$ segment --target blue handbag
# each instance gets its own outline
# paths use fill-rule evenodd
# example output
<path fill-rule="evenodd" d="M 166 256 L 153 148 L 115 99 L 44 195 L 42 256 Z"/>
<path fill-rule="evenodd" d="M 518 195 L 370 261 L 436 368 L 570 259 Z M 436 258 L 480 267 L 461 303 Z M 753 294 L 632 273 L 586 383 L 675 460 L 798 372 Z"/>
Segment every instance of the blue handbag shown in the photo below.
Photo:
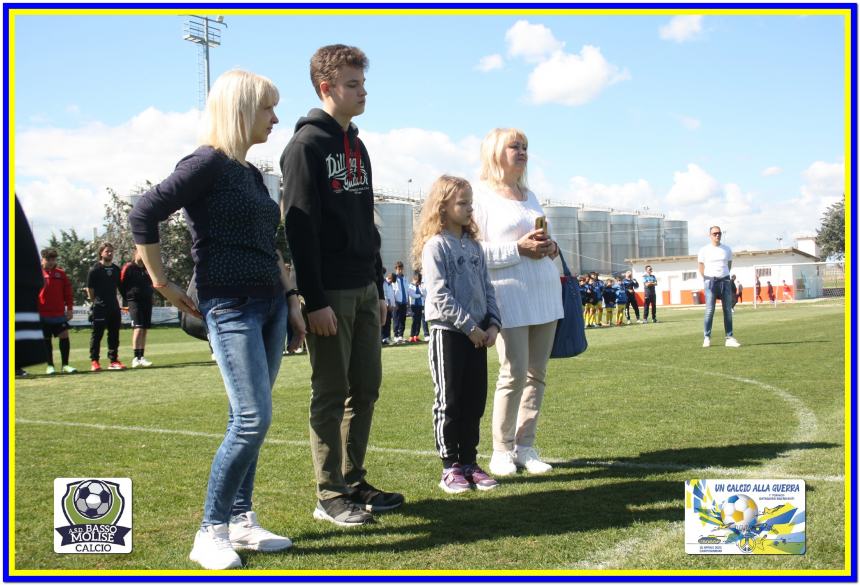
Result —
<path fill-rule="evenodd" d="M 572 275 L 559 249 L 559 256 L 562 262 L 563 272 L 561 279 L 564 316 L 558 322 L 550 358 L 556 358 L 573 357 L 585 352 L 588 346 L 586 337 L 581 296 L 577 278 Z"/>

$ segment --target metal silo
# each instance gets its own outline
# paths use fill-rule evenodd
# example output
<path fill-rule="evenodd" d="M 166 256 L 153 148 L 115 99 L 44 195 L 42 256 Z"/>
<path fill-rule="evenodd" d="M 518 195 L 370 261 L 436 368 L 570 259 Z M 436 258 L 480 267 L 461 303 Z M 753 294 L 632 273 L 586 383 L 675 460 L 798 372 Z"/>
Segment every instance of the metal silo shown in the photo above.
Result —
<path fill-rule="evenodd" d="M 641 258 L 651 258 L 664 256 L 663 227 L 663 219 L 660 217 L 639 215 L 638 220 L 638 242 L 639 246 L 638 255 Z"/>
<path fill-rule="evenodd" d="M 615 273 L 624 272 L 630 268 L 630 263 L 625 260 L 638 257 L 638 244 L 636 215 L 629 212 L 616 212 L 611 214 L 610 219 L 611 263 L 612 261 L 611 271 Z"/>
<path fill-rule="evenodd" d="M 689 255 L 688 234 L 688 222 L 681 220 L 664 220 L 664 255 L 669 256 L 682 256 Z"/>
<path fill-rule="evenodd" d="M 411 275 L 412 268 L 411 249 L 413 235 L 413 206 L 407 203 L 384 201 L 375 201 L 375 213 L 377 225 L 381 236 L 381 253 L 383 265 L 388 272 L 393 272 L 395 261 L 402 261 L 404 265 L 404 274 Z"/>
<path fill-rule="evenodd" d="M 557 242 L 570 270 L 575 274 L 580 273 L 581 268 L 579 242 L 579 231 L 578 220 L 579 208 L 571 206 L 546 205 L 543 207 L 548 223 L 549 236 Z M 556 259 L 555 263 L 561 273 L 562 269 L 560 260 Z"/>
<path fill-rule="evenodd" d="M 267 172 L 262 172 L 263 181 L 268 191 L 270 196 L 275 202 L 280 204 L 280 176 Z"/>
<path fill-rule="evenodd" d="M 595 271 L 601 274 L 611 273 L 610 218 L 610 211 L 590 209 L 581 209 L 579 213 L 579 232 L 581 267 L 582 272 Z"/>

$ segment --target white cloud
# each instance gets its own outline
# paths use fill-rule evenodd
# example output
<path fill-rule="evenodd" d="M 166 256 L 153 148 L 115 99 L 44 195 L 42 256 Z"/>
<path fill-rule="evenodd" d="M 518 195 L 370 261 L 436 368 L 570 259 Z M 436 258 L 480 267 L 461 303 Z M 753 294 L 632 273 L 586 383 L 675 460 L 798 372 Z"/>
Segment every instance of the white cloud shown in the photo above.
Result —
<path fill-rule="evenodd" d="M 667 204 L 675 205 L 686 205 L 706 202 L 719 196 L 720 186 L 718 182 L 703 169 L 694 163 L 689 163 L 686 171 L 678 171 L 674 173 L 674 183 L 666 197 Z"/>
<path fill-rule="evenodd" d="M 519 20 L 507 31 L 505 37 L 508 47 L 508 54 L 512 57 L 520 57 L 529 62 L 536 62 L 540 61 L 549 55 L 563 49 L 564 43 L 556 39 L 548 27 L 538 24 L 532 24 L 525 20 Z"/>
<path fill-rule="evenodd" d="M 683 126 L 688 130 L 694 131 L 699 129 L 701 125 L 701 121 L 696 118 L 688 116 L 680 116 L 680 121 Z"/>
<path fill-rule="evenodd" d="M 784 170 L 778 166 L 771 166 L 766 168 L 761 172 L 762 176 L 773 176 L 781 174 Z"/>
<path fill-rule="evenodd" d="M 481 58 L 479 62 L 474 68 L 482 72 L 487 72 L 503 68 L 504 66 L 504 61 L 502 56 L 498 54 L 493 54 Z"/>
<path fill-rule="evenodd" d="M 580 54 L 570 54 L 559 51 L 553 54 L 549 59 L 538 64 L 529 77 L 528 83 L 529 97 L 535 104 L 556 103 L 569 106 L 578 106 L 593 100 L 608 86 L 630 78 L 630 74 L 607 62 L 598 47 L 585 45 Z"/>
<path fill-rule="evenodd" d="M 609 184 L 593 183 L 583 176 L 574 176 L 569 181 L 569 193 L 567 197 L 573 202 L 625 210 L 631 210 L 640 209 L 645 203 L 652 207 L 655 197 L 653 189 L 647 180 L 643 179 L 621 184 Z"/>
<path fill-rule="evenodd" d="M 678 16 L 671 19 L 668 24 L 664 25 L 659 30 L 660 39 L 673 41 L 679 43 L 697 39 L 701 36 L 703 16 L 699 15 L 692 15 L 688 16 Z"/>
<path fill-rule="evenodd" d="M 803 173 L 805 181 L 800 190 L 803 201 L 818 202 L 823 209 L 841 198 L 845 188 L 845 174 L 843 162 L 830 163 L 822 161 L 815 161 Z"/>

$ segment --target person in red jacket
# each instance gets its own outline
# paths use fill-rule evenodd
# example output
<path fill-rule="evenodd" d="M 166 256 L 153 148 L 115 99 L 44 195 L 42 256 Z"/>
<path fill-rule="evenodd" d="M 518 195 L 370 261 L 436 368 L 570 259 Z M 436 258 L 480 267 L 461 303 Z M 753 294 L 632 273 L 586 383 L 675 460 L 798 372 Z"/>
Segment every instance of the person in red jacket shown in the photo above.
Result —
<path fill-rule="evenodd" d="M 46 374 L 51 375 L 56 373 L 53 357 L 52 337 L 56 336 L 59 340 L 61 359 L 61 371 L 65 373 L 73 373 L 78 370 L 69 365 L 70 344 L 69 337 L 69 323 L 73 315 L 73 300 L 71 284 L 65 272 L 57 266 L 58 252 L 52 248 L 46 248 L 41 251 L 41 261 L 44 283 L 38 297 L 38 309 L 47 351 L 47 363 Z"/>

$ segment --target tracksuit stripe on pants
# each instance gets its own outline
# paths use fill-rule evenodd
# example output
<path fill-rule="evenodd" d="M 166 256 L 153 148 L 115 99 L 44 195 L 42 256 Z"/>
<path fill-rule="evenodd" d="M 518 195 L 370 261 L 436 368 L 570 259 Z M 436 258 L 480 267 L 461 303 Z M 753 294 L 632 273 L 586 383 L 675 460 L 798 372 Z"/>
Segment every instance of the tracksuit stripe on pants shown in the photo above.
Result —
<path fill-rule="evenodd" d="M 430 333 L 430 342 L 428 349 L 431 375 L 434 385 L 435 397 L 433 409 L 434 433 L 437 450 L 446 468 L 458 463 L 465 465 L 476 463 L 480 421 L 484 413 L 487 396 L 487 379 L 486 348 L 476 349 L 467 336 L 459 332 L 433 328 Z"/>

